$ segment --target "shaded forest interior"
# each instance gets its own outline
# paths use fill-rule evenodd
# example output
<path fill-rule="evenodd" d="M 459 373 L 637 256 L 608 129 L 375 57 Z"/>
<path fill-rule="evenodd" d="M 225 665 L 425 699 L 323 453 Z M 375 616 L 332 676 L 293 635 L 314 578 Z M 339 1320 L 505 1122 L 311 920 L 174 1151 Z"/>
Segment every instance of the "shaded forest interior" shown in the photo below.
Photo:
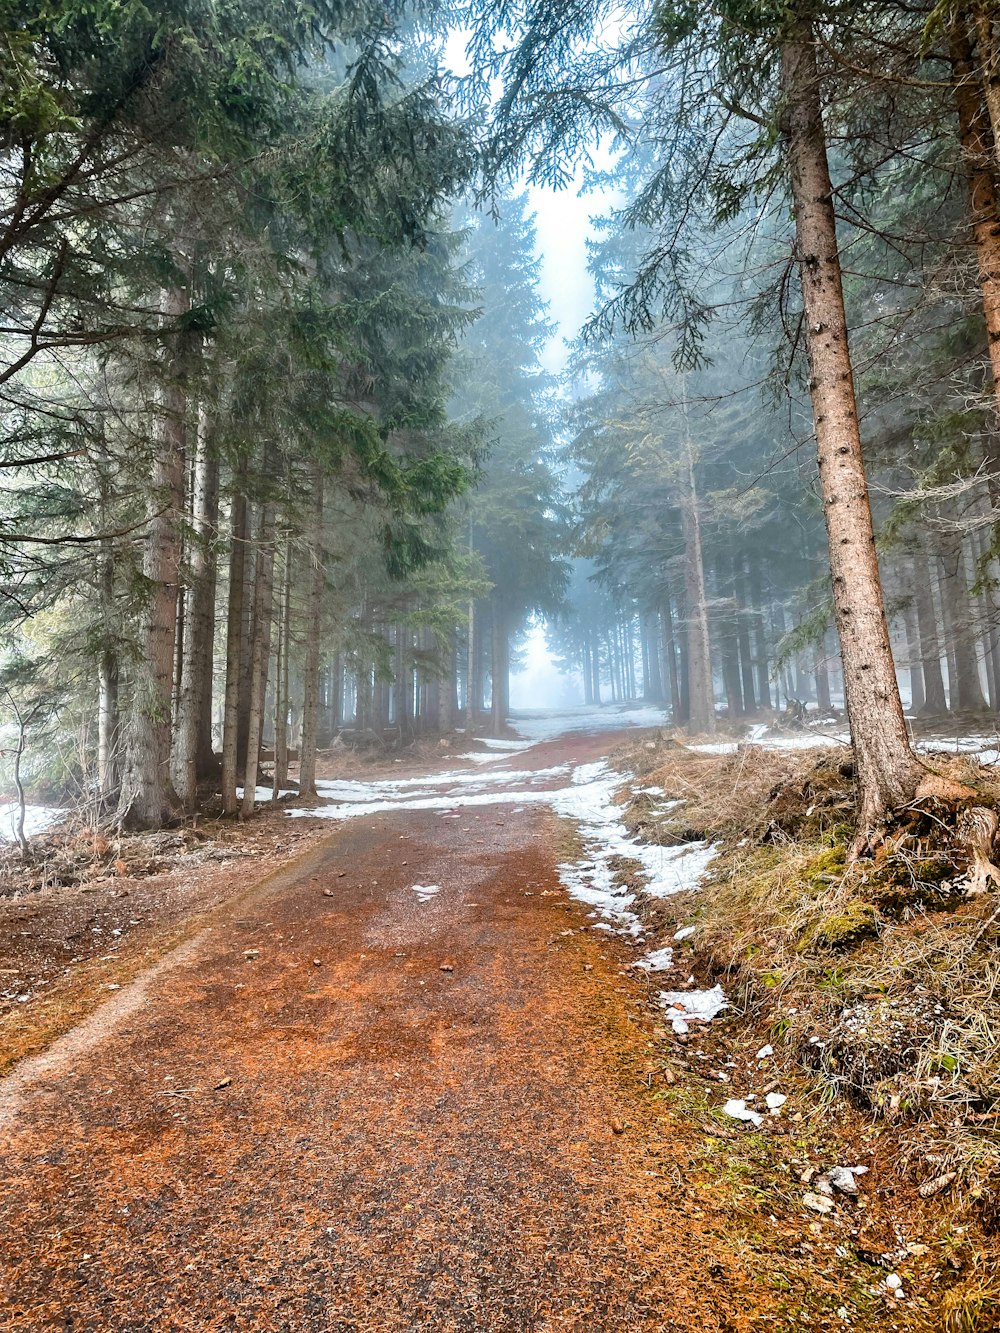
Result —
<path fill-rule="evenodd" d="M 530 626 L 544 620 L 548 646 L 587 705 L 643 699 L 695 734 L 779 713 L 848 714 L 859 753 L 862 816 L 873 819 L 908 793 L 902 711 L 957 727 L 993 718 L 1000 703 L 998 384 L 1000 380 L 1000 27 L 991 5 L 793 5 L 781 16 L 659 5 L 610 22 L 600 4 L 436 7 L 255 4 L 252 25 L 241 5 L 86 6 L 14 4 L 5 20 L 0 276 L 4 305 L 0 462 L 5 780 L 86 807 L 94 821 L 157 829 L 221 793 L 224 812 L 252 814 L 261 782 L 314 794 L 319 754 L 333 744 L 399 746 L 420 735 L 507 730 L 511 672 Z M 532 187 L 566 184 L 578 168 L 595 188 L 587 273 L 596 312 L 583 332 L 556 328 L 542 295 Z"/>

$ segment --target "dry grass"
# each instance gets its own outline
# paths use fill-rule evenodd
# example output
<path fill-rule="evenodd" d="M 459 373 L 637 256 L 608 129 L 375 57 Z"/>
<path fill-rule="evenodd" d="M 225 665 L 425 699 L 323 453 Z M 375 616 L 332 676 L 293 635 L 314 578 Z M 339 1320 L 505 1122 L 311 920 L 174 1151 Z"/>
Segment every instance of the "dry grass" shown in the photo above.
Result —
<path fill-rule="evenodd" d="M 691 750 L 675 743 L 645 742 L 640 750 L 623 747 L 613 758 L 634 768 L 644 785 L 662 789 L 667 798 L 638 795 L 627 808 L 625 821 L 650 841 L 676 843 L 707 837 L 711 840 L 749 838 L 756 842 L 770 842 L 847 830 L 853 810 L 851 791 L 853 768 L 849 752 L 832 752 L 824 747 L 789 752 L 769 750 L 751 744 L 740 745 L 732 755 L 720 755 Z M 665 799 L 681 803 L 664 809 Z"/>
<path fill-rule="evenodd" d="M 846 851 L 853 829 L 852 764 L 848 750 L 767 751 L 748 745 L 727 756 L 691 752 L 661 739 L 618 752 L 618 761 L 664 795 L 639 794 L 626 806 L 626 822 L 648 840 L 672 844 L 701 837 L 719 844 L 719 854 L 702 889 L 672 902 L 678 921 L 697 921 L 696 950 L 734 999 L 818 1080 L 823 1097 L 841 1097 L 899 1128 L 921 1125 L 914 1157 L 915 1178 L 924 1182 L 952 1171 L 982 1212 L 1000 1212 L 1000 912 L 992 893 L 968 894 L 971 859 L 965 852 L 955 811 L 932 801 L 913 806 L 874 858 L 847 870 Z M 974 788 L 982 804 L 999 805 L 997 773 L 961 756 L 934 756 L 934 770 Z M 925 1158 L 937 1126 L 948 1143 L 947 1166 Z M 949 1328 L 1000 1327 L 963 1322 L 956 1312 Z"/>

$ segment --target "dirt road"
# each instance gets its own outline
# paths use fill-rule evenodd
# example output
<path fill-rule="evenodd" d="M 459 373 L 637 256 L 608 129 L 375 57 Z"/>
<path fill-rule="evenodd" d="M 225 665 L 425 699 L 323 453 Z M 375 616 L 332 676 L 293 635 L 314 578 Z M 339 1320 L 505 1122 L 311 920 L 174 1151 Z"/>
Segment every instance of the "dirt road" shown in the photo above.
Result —
<path fill-rule="evenodd" d="M 746 1329 L 759 1326 L 732 1292 L 725 1229 L 710 1226 L 684 1183 L 692 1130 L 674 1124 L 650 1091 L 650 1013 L 626 967 L 637 955 L 594 924 L 560 889 L 555 869 L 565 834 L 543 803 L 381 812 L 330 826 L 330 836 L 270 880 L 229 903 L 204 931 L 0 1087 L 0 1127 L 5 1143 L 0 1181 L 0 1328 L 110 1333 L 234 1330 L 527 1333 Z M 604 754 L 612 737 L 577 737 L 534 748 L 517 765 L 539 770 Z"/>

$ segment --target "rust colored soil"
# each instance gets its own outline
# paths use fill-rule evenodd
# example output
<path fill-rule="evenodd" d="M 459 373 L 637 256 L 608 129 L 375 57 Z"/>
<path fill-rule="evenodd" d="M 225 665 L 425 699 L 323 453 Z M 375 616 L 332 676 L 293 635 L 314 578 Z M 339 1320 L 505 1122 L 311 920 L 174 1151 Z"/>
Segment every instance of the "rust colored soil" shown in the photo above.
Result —
<path fill-rule="evenodd" d="M 571 1333 L 749 1328 L 718 1278 L 730 1257 L 680 1202 L 683 1130 L 672 1138 L 638 1077 L 648 1048 L 647 1019 L 621 969 L 635 954 L 596 930 L 557 887 L 557 822 L 539 809 L 479 808 L 450 819 L 429 812 L 377 815 L 350 822 L 276 879 L 215 914 L 203 932 L 0 1087 L 0 1129 L 6 1145 L 0 1176 L 0 1328 L 85 1333 L 203 1333 L 214 1330 L 356 1333 Z M 537 749 L 536 765 L 607 749 L 591 739 Z M 411 890 L 414 883 L 442 887 L 425 902 Z"/>

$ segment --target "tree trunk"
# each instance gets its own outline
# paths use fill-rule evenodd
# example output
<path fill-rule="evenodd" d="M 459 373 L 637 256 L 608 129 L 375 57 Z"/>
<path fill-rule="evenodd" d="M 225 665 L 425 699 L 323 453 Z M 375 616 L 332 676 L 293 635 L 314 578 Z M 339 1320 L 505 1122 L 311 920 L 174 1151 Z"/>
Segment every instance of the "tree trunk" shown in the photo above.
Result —
<path fill-rule="evenodd" d="M 674 638 L 673 621 L 669 590 L 661 602 L 660 616 L 663 657 L 669 685 L 669 701 L 671 712 L 671 721 L 675 727 L 680 725 L 684 719 L 682 709 L 678 670 L 677 652 Z"/>
<path fill-rule="evenodd" d="M 237 697 L 237 766 L 239 778 L 244 778 L 244 765 L 249 735 L 251 695 L 253 615 L 257 582 L 257 548 L 248 538 L 260 516 L 255 518 L 253 505 L 248 499 L 246 528 L 248 537 L 244 558 L 244 576 L 246 592 L 243 603 L 243 614 L 240 629 L 240 644 L 239 651 L 240 673 Z"/>
<path fill-rule="evenodd" d="M 591 659 L 592 681 L 592 702 L 597 706 L 602 706 L 601 680 L 600 634 L 597 629 L 591 631 Z"/>
<path fill-rule="evenodd" d="M 244 763 L 244 791 L 240 811 L 240 818 L 247 818 L 254 813 L 271 645 L 271 625 L 273 608 L 274 506 L 268 502 L 261 505 L 258 529 L 256 536 L 256 573 L 251 636 L 250 698 L 247 747 Z"/>
<path fill-rule="evenodd" d="M 997 562 L 991 557 L 991 540 L 986 530 L 980 530 L 977 543 L 977 567 L 983 585 L 982 598 L 984 620 L 983 635 L 983 647 L 988 683 L 990 708 L 995 712 L 1000 710 L 1000 628 L 996 595 Z M 985 510 L 989 515 L 989 505 L 984 505 Z"/>
<path fill-rule="evenodd" d="M 751 556 L 748 560 L 749 599 L 753 610 L 754 637 L 757 671 L 757 701 L 760 708 L 769 711 L 772 706 L 770 690 L 769 665 L 767 639 L 763 613 L 763 595 L 759 564 L 756 559 Z"/>
<path fill-rule="evenodd" d="M 817 704 L 820 714 L 828 715 L 831 711 L 830 685 L 828 660 L 825 641 L 821 640 L 816 649 L 814 678 Z"/>
<path fill-rule="evenodd" d="M 222 800 L 223 814 L 236 814 L 238 807 L 237 787 L 238 779 L 238 724 L 240 684 L 243 674 L 241 661 L 248 548 L 247 517 L 247 503 L 244 491 L 246 476 L 246 461 L 241 459 L 234 481 L 234 490 L 231 503 L 229 580 L 228 598 L 222 764 Z"/>
<path fill-rule="evenodd" d="M 438 729 L 445 734 L 452 732 L 454 728 L 456 705 L 457 664 L 455 636 L 454 631 L 449 631 L 446 642 L 444 671 L 439 685 L 438 704 Z"/>
<path fill-rule="evenodd" d="M 475 631 L 475 600 L 470 598 L 468 609 L 467 619 L 466 664 L 466 730 L 470 735 L 474 728 L 478 702 L 476 695 L 476 654 Z"/>
<path fill-rule="evenodd" d="M 287 786 L 288 776 L 289 661 L 291 605 L 291 546 L 287 537 L 284 543 L 282 562 L 282 584 L 280 610 L 278 625 L 275 691 L 275 751 L 272 799 L 277 800 L 281 790 Z"/>
<path fill-rule="evenodd" d="M 716 622 L 722 653 L 722 668 L 728 716 L 730 721 L 734 721 L 745 712 L 741 684 L 739 648 L 735 622 L 735 602 L 730 597 L 720 609 Z"/>
<path fill-rule="evenodd" d="M 750 620 L 747 609 L 747 597 L 746 580 L 742 557 L 734 558 L 732 562 L 733 590 L 735 599 L 736 615 L 736 627 L 739 647 L 743 708 L 744 714 L 754 714 L 757 709 L 757 701 L 755 695 L 754 666 L 750 635 Z"/>
<path fill-rule="evenodd" d="M 953 710 L 985 712 L 987 707 L 982 690 L 974 644 L 975 632 L 962 538 L 958 533 L 949 533 L 942 537 L 939 547 L 939 556 L 943 578 L 941 586 L 942 604 L 950 619 L 949 637 L 954 659 L 954 676 L 950 681 L 951 705 Z"/>
<path fill-rule="evenodd" d="M 507 706 L 509 687 L 509 652 L 508 633 L 504 614 L 498 602 L 494 600 L 492 610 L 492 648 L 491 661 L 492 695 L 491 730 L 493 735 L 500 736 L 506 729 L 508 707 Z"/>
<path fill-rule="evenodd" d="M 700 509 L 695 477 L 693 449 L 689 429 L 685 386 L 683 417 L 686 475 L 686 489 L 681 508 L 684 544 L 687 642 L 687 674 L 689 697 L 687 727 L 690 734 L 714 734 L 716 724 L 710 639 L 701 532 Z"/>
<path fill-rule="evenodd" d="M 924 699 L 920 715 L 935 716 L 946 714 L 948 707 L 941 665 L 940 642 L 932 589 L 930 570 L 923 550 L 914 553 L 912 561 L 912 573 Z"/>
<path fill-rule="evenodd" d="M 396 709 L 395 724 L 399 731 L 401 739 L 411 737 L 413 732 L 412 686 L 413 670 L 411 634 L 407 626 L 398 623 L 395 629 L 395 677 Z"/>
<path fill-rule="evenodd" d="M 198 779 L 211 763 L 211 704 L 214 649 L 216 579 L 216 528 L 218 516 L 218 463 L 207 437 L 206 422 L 202 416 L 199 427 L 193 475 L 190 551 L 177 726 L 172 778 L 179 798 L 186 811 L 194 810 L 196 804 Z M 206 719 L 208 751 L 206 757 Z"/>
<path fill-rule="evenodd" d="M 910 713 L 915 716 L 920 714 L 924 707 L 925 697 L 922 671 L 919 648 L 919 639 L 913 605 L 911 603 L 904 608 L 903 620 L 907 662 L 910 681 Z"/>
<path fill-rule="evenodd" d="M 623 617 L 621 630 L 628 688 L 628 699 L 635 700 L 638 696 L 638 691 L 635 668 L 634 619 L 630 616 Z"/>
<path fill-rule="evenodd" d="M 978 71 L 983 98 L 989 117 L 993 143 L 995 170 L 1000 177 L 1000 42 L 997 29 L 998 23 L 994 0 L 975 0 L 973 5 L 976 37 Z"/>
<path fill-rule="evenodd" d="M 98 784 L 102 801 L 110 803 L 117 794 L 119 786 L 119 756 L 118 751 L 120 734 L 119 698 L 120 672 L 116 628 L 117 619 L 114 608 L 114 553 L 111 538 L 102 538 L 98 563 L 98 585 L 100 592 L 101 616 L 101 643 L 98 662 L 99 705 L 98 710 Z"/>
<path fill-rule="evenodd" d="M 149 513 L 143 572 L 151 590 L 142 633 L 143 657 L 137 675 L 128 761 L 128 779 L 123 785 L 119 808 L 121 817 L 135 827 L 157 829 L 175 813 L 175 798 L 170 781 L 171 727 L 181 548 L 181 528 L 184 512 L 184 476 L 187 403 L 179 351 L 175 348 L 167 358 L 154 424 Z M 177 338 L 176 323 L 190 305 L 186 289 L 175 287 L 164 292 L 162 303 L 165 327 Z"/>
<path fill-rule="evenodd" d="M 855 756 L 858 833 L 855 851 L 870 843 L 870 834 L 892 811 L 911 801 L 923 770 L 910 747 L 889 640 L 860 435 L 828 159 L 812 26 L 792 9 L 788 39 L 782 51 L 782 89 L 785 99 L 784 121 L 796 225 L 796 235 L 810 371 L 810 391 L 816 437 L 820 488 L 828 536 L 836 622 L 841 644 L 847 707 Z"/>
<path fill-rule="evenodd" d="M 316 796 L 317 729 L 319 712 L 319 678 L 321 643 L 321 625 L 325 579 L 325 568 L 323 534 L 323 472 L 317 467 L 312 476 L 313 498 L 310 537 L 310 580 L 306 616 L 307 629 L 305 665 L 303 679 L 302 731 L 300 749 L 299 782 L 300 796 Z"/>
<path fill-rule="evenodd" d="M 679 599 L 679 616 L 677 624 L 677 635 L 679 647 L 677 658 L 679 670 L 679 691 L 680 709 L 679 720 L 687 727 L 690 717 L 691 690 L 690 685 L 690 658 L 688 646 L 689 641 L 686 592 Z"/>
<path fill-rule="evenodd" d="M 649 688 L 647 697 L 657 703 L 664 703 L 664 693 L 660 655 L 660 638 L 657 612 L 653 612 L 644 618 L 643 631 L 645 650 L 645 658 L 649 671 Z"/>
<path fill-rule="evenodd" d="M 21 772 L 22 759 L 26 748 L 26 720 L 10 691 L 5 690 L 14 713 L 17 729 L 17 743 L 13 753 L 12 778 L 15 790 L 16 806 L 16 814 L 12 822 L 12 830 L 23 859 L 27 857 L 29 846 L 25 832 L 26 810 L 26 797 Z"/>
<path fill-rule="evenodd" d="M 952 25 L 950 47 L 961 145 L 966 169 L 971 227 L 978 265 L 978 273 L 997 408 L 1000 412 L 1000 214 L 998 210 L 994 150 L 988 110 L 976 70 L 969 33 L 970 15 L 961 10 Z"/>

